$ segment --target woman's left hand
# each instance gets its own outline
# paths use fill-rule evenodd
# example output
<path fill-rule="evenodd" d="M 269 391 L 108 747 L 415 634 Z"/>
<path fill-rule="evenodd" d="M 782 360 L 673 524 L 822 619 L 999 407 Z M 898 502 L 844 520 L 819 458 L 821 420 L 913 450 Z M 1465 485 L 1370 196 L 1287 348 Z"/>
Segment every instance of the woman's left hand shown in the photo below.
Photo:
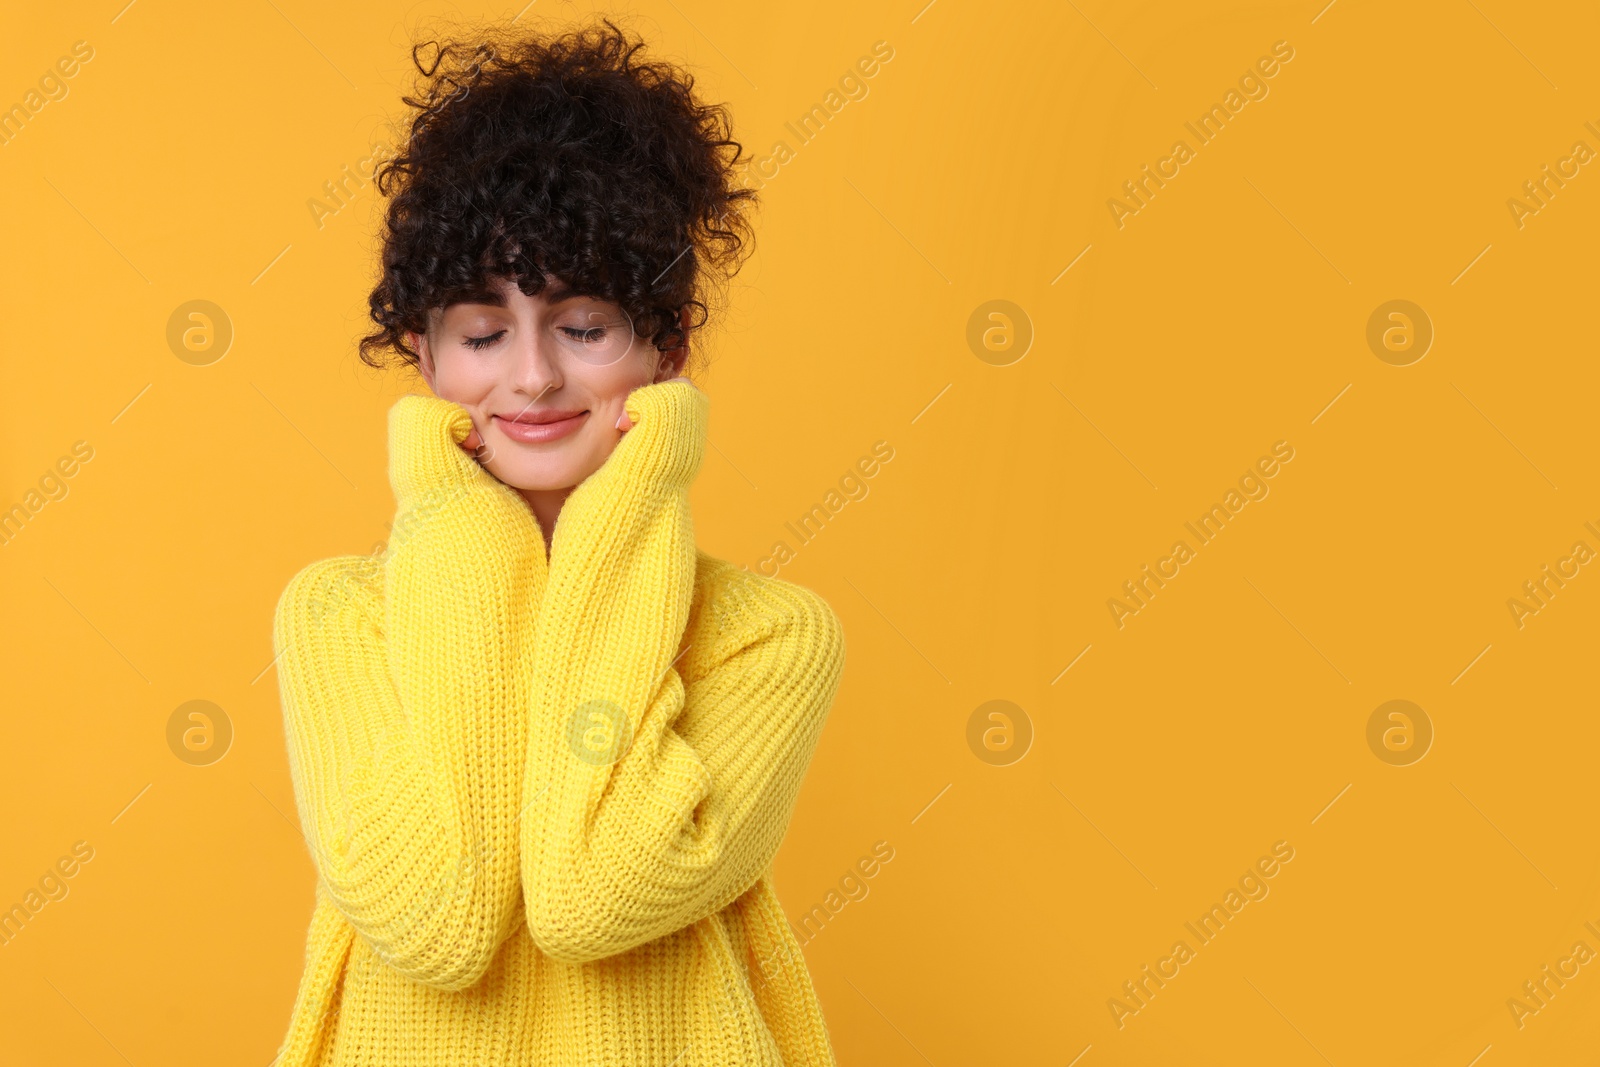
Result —
<path fill-rule="evenodd" d="M 624 406 L 623 411 L 615 425 L 617 429 L 625 432 L 631 429 L 633 425 Z M 692 387 L 698 389 L 694 382 L 689 377 L 679 376 L 666 381 L 673 382 L 683 382 L 688 384 Z M 649 383 L 653 384 L 665 384 L 663 383 Z M 644 385 L 638 388 L 645 388 Z"/>

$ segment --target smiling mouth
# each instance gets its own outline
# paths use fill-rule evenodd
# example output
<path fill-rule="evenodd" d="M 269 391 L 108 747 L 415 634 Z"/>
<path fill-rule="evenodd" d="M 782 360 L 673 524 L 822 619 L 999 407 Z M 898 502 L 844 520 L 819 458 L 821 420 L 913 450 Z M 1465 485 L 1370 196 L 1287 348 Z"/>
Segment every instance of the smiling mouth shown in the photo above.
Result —
<path fill-rule="evenodd" d="M 492 417 L 494 423 L 507 438 L 522 443 L 541 443 L 565 437 L 578 429 L 590 414 L 585 410 L 573 415 L 551 421 L 539 422 L 505 418 L 497 414 Z"/>

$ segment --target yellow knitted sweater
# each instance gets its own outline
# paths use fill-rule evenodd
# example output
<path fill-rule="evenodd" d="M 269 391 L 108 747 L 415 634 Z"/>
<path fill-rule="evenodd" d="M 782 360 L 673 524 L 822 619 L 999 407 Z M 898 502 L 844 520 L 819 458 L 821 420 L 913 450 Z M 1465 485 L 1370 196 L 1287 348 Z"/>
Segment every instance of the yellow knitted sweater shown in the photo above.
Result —
<path fill-rule="evenodd" d="M 686 382 L 661 382 L 634 391 L 625 405 L 634 423 L 601 468 L 573 489 L 560 514 L 549 556 L 532 509 L 458 447 L 472 426 L 464 407 L 428 396 L 404 396 L 389 411 L 389 474 L 398 509 L 384 555 L 319 560 L 294 575 L 276 607 L 274 637 L 295 799 L 318 878 L 303 975 L 276 1067 L 758 1067 L 834 1065 L 824 1021 L 796 939 L 772 890 L 771 869 L 844 665 L 841 623 L 819 595 L 781 579 L 760 577 L 697 550 L 687 494 L 703 458 L 709 399 Z"/>

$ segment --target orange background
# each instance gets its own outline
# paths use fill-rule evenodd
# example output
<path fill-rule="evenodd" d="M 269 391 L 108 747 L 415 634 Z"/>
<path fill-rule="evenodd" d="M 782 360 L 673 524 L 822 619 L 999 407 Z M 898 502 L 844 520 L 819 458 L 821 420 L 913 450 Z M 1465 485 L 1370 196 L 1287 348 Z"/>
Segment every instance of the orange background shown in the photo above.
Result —
<path fill-rule="evenodd" d="M 1592 160 L 1521 224 L 1507 203 L 1600 126 L 1593 5 L 1294 3 L 845 4 L 768 7 L 675 0 L 640 4 L 632 24 L 730 107 L 749 151 L 791 150 L 765 173 L 757 248 L 711 333 L 712 446 L 693 497 L 702 548 L 753 568 L 783 539 L 795 550 L 780 575 L 822 592 L 845 620 L 849 665 L 777 868 L 778 893 L 797 922 L 882 840 L 894 856 L 806 943 L 841 1064 L 1543 1064 L 1580 1062 L 1600 1038 L 1600 966 L 1591 961 L 1520 1025 L 1506 1002 L 1600 928 L 1594 648 L 1600 587 L 1591 562 L 1520 626 L 1507 603 L 1600 526 L 1595 450 L 1594 250 L 1600 187 Z M 19 101 L 81 39 L 94 54 L 0 151 L 6 355 L 0 509 L 21 503 L 78 440 L 94 452 L 0 551 L 6 717 L 0 905 L 20 900 L 78 840 L 94 853 L 0 953 L 5 1059 L 19 1063 L 267 1065 L 281 1041 L 302 963 L 314 875 L 296 823 L 270 644 L 271 611 L 289 576 L 312 559 L 369 551 L 393 513 L 384 473 L 386 410 L 415 381 L 358 364 L 379 204 L 370 186 L 319 226 L 307 203 L 387 136 L 409 78 L 408 42 L 439 19 L 511 18 L 516 6 L 133 3 L 32 6 L 10 17 L 0 107 Z M 1281 440 L 1294 457 L 1123 626 L 1107 606 Z M 235 332 L 224 358 L 196 367 L 168 347 L 168 318 L 196 298 L 220 306 Z M 1424 358 L 1398 367 L 1368 347 L 1368 318 L 1391 299 L 1415 303 L 1435 330 Z M 168 745 L 173 710 L 198 698 L 220 706 L 234 734 L 222 759 L 191 766 Z M 1368 718 L 1390 699 L 1420 707 L 1434 736 L 1420 761 L 1394 766 L 1368 745 Z M 1185 931 L 1281 840 L 1294 854 L 1209 945 Z M 803 548 L 787 530 L 882 440 L 894 455 Z M 1186 130 L 1282 40 L 1294 53 L 1209 144 Z M 881 40 L 894 54 L 807 144 L 788 130 Z M 1183 939 L 1195 955 L 1120 1028 L 1108 1002 Z M 1194 155 L 1120 227 L 1107 203 L 1182 138 Z M 968 744 L 973 713 L 992 699 L 1013 702 L 1011 750 Z M 994 299 L 1020 310 L 977 325 L 1033 333 L 1027 351 L 968 344 L 973 313 Z M 585 5 L 543 3 L 521 19 L 573 22 Z"/>

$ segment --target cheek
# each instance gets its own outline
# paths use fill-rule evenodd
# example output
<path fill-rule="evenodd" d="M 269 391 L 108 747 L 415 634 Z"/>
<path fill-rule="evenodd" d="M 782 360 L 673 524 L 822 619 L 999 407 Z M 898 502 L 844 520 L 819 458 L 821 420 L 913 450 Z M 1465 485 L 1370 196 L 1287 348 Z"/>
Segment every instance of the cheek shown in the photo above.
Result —
<path fill-rule="evenodd" d="M 584 378 L 584 389 L 592 398 L 593 408 L 610 414 L 610 418 L 604 421 L 605 430 L 613 430 L 616 419 L 622 414 L 627 397 L 632 391 L 650 383 L 652 375 L 650 366 L 631 355 L 616 365 L 602 368 L 589 368 Z"/>
<path fill-rule="evenodd" d="M 495 380 L 495 367 L 492 362 L 464 359 L 457 353 L 450 352 L 435 361 L 434 389 L 439 398 L 467 405 L 480 401 L 492 391 Z"/>

